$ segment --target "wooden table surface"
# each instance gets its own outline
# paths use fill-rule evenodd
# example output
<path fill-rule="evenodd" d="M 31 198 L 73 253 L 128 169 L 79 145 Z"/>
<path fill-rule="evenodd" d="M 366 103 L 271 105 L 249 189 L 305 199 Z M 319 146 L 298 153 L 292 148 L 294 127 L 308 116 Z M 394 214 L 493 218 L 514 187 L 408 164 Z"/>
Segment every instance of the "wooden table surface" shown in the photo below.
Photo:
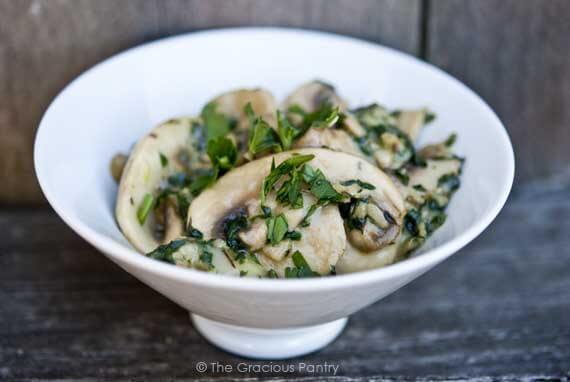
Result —
<path fill-rule="evenodd" d="M 519 188 L 497 220 L 482 236 L 458 254 L 424 276 L 390 296 L 352 316 L 345 331 L 334 343 L 318 353 L 290 361 L 270 363 L 246 360 L 227 354 L 208 344 L 191 326 L 187 312 L 121 270 L 67 228 L 51 210 L 3 210 L 0 214 L 0 232 L 4 233 L 0 245 L 0 380 L 147 380 L 223 379 L 245 378 L 258 379 L 296 377 L 304 381 L 322 380 L 347 381 L 370 378 L 408 380 L 455 379 L 507 380 L 512 379 L 559 378 L 567 381 L 570 377 L 570 235 L 570 187 L 552 183 Z M 229 365 L 234 371 L 200 373 L 195 369 L 198 361 Z M 325 363 L 339 366 L 338 372 L 312 373 L 301 365 L 321 365 Z M 295 367 L 294 373 L 254 372 L 261 365 Z"/>

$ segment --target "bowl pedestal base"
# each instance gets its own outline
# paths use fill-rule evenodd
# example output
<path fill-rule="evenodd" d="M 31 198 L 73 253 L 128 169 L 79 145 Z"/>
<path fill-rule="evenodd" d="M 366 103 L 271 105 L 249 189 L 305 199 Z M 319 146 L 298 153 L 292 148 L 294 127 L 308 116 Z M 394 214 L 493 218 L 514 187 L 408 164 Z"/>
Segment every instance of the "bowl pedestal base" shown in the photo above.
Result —
<path fill-rule="evenodd" d="M 290 358 L 307 354 L 320 349 L 332 342 L 342 331 L 346 325 L 348 318 L 343 318 L 327 323 L 313 326 L 281 329 L 260 329 L 230 325 L 211 320 L 191 313 L 191 320 L 196 330 L 210 342 L 216 346 L 228 352 L 248 358 L 274 360 Z"/>

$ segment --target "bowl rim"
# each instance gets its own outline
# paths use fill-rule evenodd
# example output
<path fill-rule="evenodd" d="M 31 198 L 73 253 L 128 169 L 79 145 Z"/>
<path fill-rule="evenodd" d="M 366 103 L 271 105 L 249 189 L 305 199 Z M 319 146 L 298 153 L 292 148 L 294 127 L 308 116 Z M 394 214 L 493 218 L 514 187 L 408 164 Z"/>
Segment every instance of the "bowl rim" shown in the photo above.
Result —
<path fill-rule="evenodd" d="M 480 96 L 457 79 L 431 64 L 423 61 L 412 55 L 382 45 L 357 38 L 326 32 L 307 29 L 279 27 L 234 27 L 202 30 L 163 38 L 139 45 L 115 54 L 84 71 L 60 91 L 44 112 L 35 136 L 34 147 L 34 169 L 41 189 L 50 205 L 66 224 L 93 246 L 107 255 L 140 270 L 178 281 L 196 284 L 202 286 L 239 291 L 278 292 L 296 292 L 317 291 L 363 285 L 399 277 L 426 269 L 431 265 L 438 263 L 461 249 L 484 231 L 496 217 L 506 202 L 514 181 L 515 161 L 513 148 L 506 129 L 496 114 Z M 201 38 L 206 35 L 224 35 L 237 33 L 247 34 L 272 33 L 297 35 L 296 37 L 307 35 L 320 38 L 334 39 L 384 51 L 388 54 L 412 61 L 428 70 L 453 82 L 473 97 L 474 101 L 488 113 L 497 131 L 500 142 L 507 152 L 506 174 L 502 179 L 500 193 L 486 213 L 464 232 L 451 240 L 424 253 L 384 267 L 329 277 L 301 279 L 270 279 L 238 278 L 226 275 L 212 274 L 161 262 L 142 255 L 133 248 L 128 248 L 93 229 L 64 208 L 50 187 L 45 175 L 44 165 L 40 160 L 42 156 L 42 144 L 47 128 L 45 121 L 50 111 L 67 92 L 69 88 L 77 83 L 86 75 L 97 68 L 110 64 L 117 59 L 162 44 L 187 39 Z"/>

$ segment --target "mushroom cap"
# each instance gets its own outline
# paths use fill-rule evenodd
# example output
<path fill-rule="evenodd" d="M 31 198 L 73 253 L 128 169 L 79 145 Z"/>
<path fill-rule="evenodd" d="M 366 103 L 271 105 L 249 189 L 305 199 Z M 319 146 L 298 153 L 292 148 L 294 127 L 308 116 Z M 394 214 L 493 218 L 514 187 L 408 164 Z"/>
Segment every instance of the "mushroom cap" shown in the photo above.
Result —
<path fill-rule="evenodd" d="M 313 80 L 302 85 L 295 89 L 285 100 L 281 106 L 285 110 L 294 105 L 299 105 L 305 112 L 312 112 L 319 108 L 324 103 L 329 103 L 340 108 L 341 112 L 347 110 L 347 103 L 336 93 L 335 88 L 331 85 L 321 81 Z"/>
<path fill-rule="evenodd" d="M 215 103 L 217 106 L 217 111 L 237 120 L 247 118 L 244 109 L 247 104 L 251 103 L 253 111 L 256 115 L 275 114 L 277 108 L 277 104 L 274 97 L 269 91 L 262 89 L 239 89 L 224 93 L 211 100 L 209 103 Z"/>
<path fill-rule="evenodd" d="M 335 151 L 340 151 L 358 156 L 363 156 L 358 146 L 346 131 L 339 129 L 310 129 L 294 144 L 294 148 L 304 148 L 311 147 L 318 148 L 325 147 Z"/>
<path fill-rule="evenodd" d="M 161 181 L 174 171 L 179 169 L 177 154 L 182 150 L 186 150 L 190 147 L 192 119 L 184 117 L 170 120 L 156 127 L 136 144 L 124 168 L 119 187 L 116 204 L 115 213 L 118 224 L 124 235 L 137 250 L 146 253 L 156 248 L 160 243 L 154 236 L 155 218 L 150 213 L 142 226 L 137 217 L 137 210 L 147 194 L 155 195 Z M 161 154 L 168 159 L 168 163 L 164 167 L 161 160 Z"/>

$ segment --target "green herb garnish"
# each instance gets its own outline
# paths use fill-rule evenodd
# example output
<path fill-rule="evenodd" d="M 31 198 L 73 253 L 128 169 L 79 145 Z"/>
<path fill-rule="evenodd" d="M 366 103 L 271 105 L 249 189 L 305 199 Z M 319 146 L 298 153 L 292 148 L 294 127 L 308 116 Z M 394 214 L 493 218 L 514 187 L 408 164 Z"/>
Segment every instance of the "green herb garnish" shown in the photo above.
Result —
<path fill-rule="evenodd" d="M 401 168 L 394 171 L 394 174 L 403 185 L 408 185 L 409 183 L 409 175 L 406 169 L 405 168 Z"/>
<path fill-rule="evenodd" d="M 428 110 L 426 110 L 425 113 L 424 120 L 424 124 L 428 124 L 432 122 L 436 118 L 436 114 L 435 113 Z"/>
<path fill-rule="evenodd" d="M 195 239 L 203 239 L 203 233 L 197 229 L 190 226 L 186 233 L 187 235 L 188 236 Z"/>
<path fill-rule="evenodd" d="M 289 231 L 285 234 L 284 239 L 286 239 L 294 241 L 298 241 L 302 238 L 302 234 L 298 231 Z"/>
<path fill-rule="evenodd" d="M 270 269 L 267 273 L 266 277 L 269 278 L 279 278 L 278 274 L 272 269 Z"/>
<path fill-rule="evenodd" d="M 207 269 L 205 270 L 211 270 L 215 267 L 214 266 L 212 262 L 213 258 L 213 254 L 203 249 L 201 255 L 200 253 L 199 259 L 205 266 Z"/>
<path fill-rule="evenodd" d="M 361 181 L 362 180 L 356 179 L 351 179 L 353 180 L 349 180 L 341 182 L 340 184 L 344 186 L 350 186 L 354 184 L 356 184 L 363 189 L 371 190 L 375 190 L 377 188 L 376 187 L 369 183 Z"/>
<path fill-rule="evenodd" d="M 257 154 L 269 150 L 277 152 L 282 150 L 278 135 L 268 123 L 260 117 L 256 116 L 250 102 L 245 106 L 245 111 L 248 117 L 249 125 L 248 151 L 252 158 Z"/>
<path fill-rule="evenodd" d="M 444 144 L 446 147 L 450 147 L 453 146 L 457 139 L 457 135 L 456 133 L 453 133 L 445 140 Z"/>
<path fill-rule="evenodd" d="M 305 166 L 303 174 L 304 179 L 310 186 L 310 191 L 319 201 L 338 202 L 344 198 L 342 194 L 338 193 L 332 186 L 332 185 L 326 178 L 320 169 L 313 170 L 310 166 L 306 165 Z"/>
<path fill-rule="evenodd" d="M 142 226 L 145 222 L 152 208 L 154 203 L 154 199 L 152 195 L 148 192 L 144 197 L 142 201 L 137 210 L 137 219 Z"/>
<path fill-rule="evenodd" d="M 295 267 L 287 267 L 285 270 L 285 278 L 303 278 L 316 277 L 321 276 L 317 273 L 312 271 L 312 270 L 301 253 L 302 252 L 296 251 L 292 256 L 293 264 L 294 262 Z"/>
<path fill-rule="evenodd" d="M 309 209 L 306 214 L 301 221 L 299 225 L 302 227 L 306 227 L 310 225 L 310 220 L 311 216 L 315 213 L 318 208 L 325 205 L 326 203 L 317 202 L 309 207 Z"/>
<path fill-rule="evenodd" d="M 288 108 L 289 113 L 298 115 L 302 117 L 302 120 L 299 126 L 300 130 L 297 135 L 300 136 L 310 129 L 313 128 L 321 129 L 333 127 L 341 118 L 342 114 L 338 107 L 334 106 L 327 102 L 323 102 L 319 108 L 312 112 L 306 112 L 303 108 L 298 105 L 293 105 Z"/>
<path fill-rule="evenodd" d="M 267 235 L 267 240 L 273 245 L 277 244 L 283 240 L 288 231 L 288 225 L 285 215 L 281 214 L 275 217 L 271 217 L 266 220 L 268 230 Z"/>
<path fill-rule="evenodd" d="M 421 222 L 421 217 L 419 213 L 416 209 L 410 209 L 405 216 L 403 221 L 405 229 L 406 229 L 411 236 L 417 236 L 419 233 L 419 226 Z"/>
<path fill-rule="evenodd" d="M 205 127 L 206 133 L 206 142 L 209 142 L 209 140 L 224 136 L 230 131 L 231 121 L 223 114 L 216 111 L 217 105 L 214 103 L 207 103 L 202 110 L 201 115 Z"/>
<path fill-rule="evenodd" d="M 192 181 L 189 187 L 191 194 L 195 196 L 199 195 L 204 189 L 215 183 L 218 176 L 219 171 L 217 167 L 209 170 L 204 174 L 199 176 Z"/>
<path fill-rule="evenodd" d="M 158 260 L 174 264 L 174 260 L 172 256 L 176 251 L 186 244 L 186 239 L 177 239 L 169 243 L 158 246 L 157 248 L 147 254 L 148 257 Z"/>
<path fill-rule="evenodd" d="M 227 219 L 224 223 L 224 235 L 228 246 L 235 254 L 235 259 L 241 263 L 245 260 L 249 252 L 247 247 L 238 236 L 240 231 L 247 229 L 248 225 L 248 221 L 244 214 L 237 214 Z"/>
<path fill-rule="evenodd" d="M 264 180 L 263 185 L 261 191 L 261 201 L 262 205 L 265 201 L 265 198 L 269 193 L 275 184 L 281 177 L 290 173 L 294 170 L 298 168 L 315 157 L 311 154 L 309 155 L 295 155 L 288 159 L 282 162 L 279 166 L 275 167 L 275 162 L 273 159 L 272 163 L 270 173 Z"/>
<path fill-rule="evenodd" d="M 160 153 L 159 152 L 160 161 L 161 165 L 163 168 L 167 166 L 169 162 L 167 157 L 164 154 Z"/>
<path fill-rule="evenodd" d="M 417 184 L 412 187 L 412 188 L 417 191 L 423 192 L 427 192 L 427 191 L 424 186 L 420 184 Z"/>
<path fill-rule="evenodd" d="M 277 111 L 278 136 L 280 140 L 282 150 L 286 151 L 290 149 L 294 141 L 299 135 L 300 131 L 295 128 L 283 114 L 279 111 Z"/>
<path fill-rule="evenodd" d="M 207 153 L 211 161 L 214 168 L 218 168 L 220 171 L 220 175 L 235 166 L 237 159 L 237 150 L 233 142 L 228 138 L 222 136 L 209 140 L 207 146 Z"/>

